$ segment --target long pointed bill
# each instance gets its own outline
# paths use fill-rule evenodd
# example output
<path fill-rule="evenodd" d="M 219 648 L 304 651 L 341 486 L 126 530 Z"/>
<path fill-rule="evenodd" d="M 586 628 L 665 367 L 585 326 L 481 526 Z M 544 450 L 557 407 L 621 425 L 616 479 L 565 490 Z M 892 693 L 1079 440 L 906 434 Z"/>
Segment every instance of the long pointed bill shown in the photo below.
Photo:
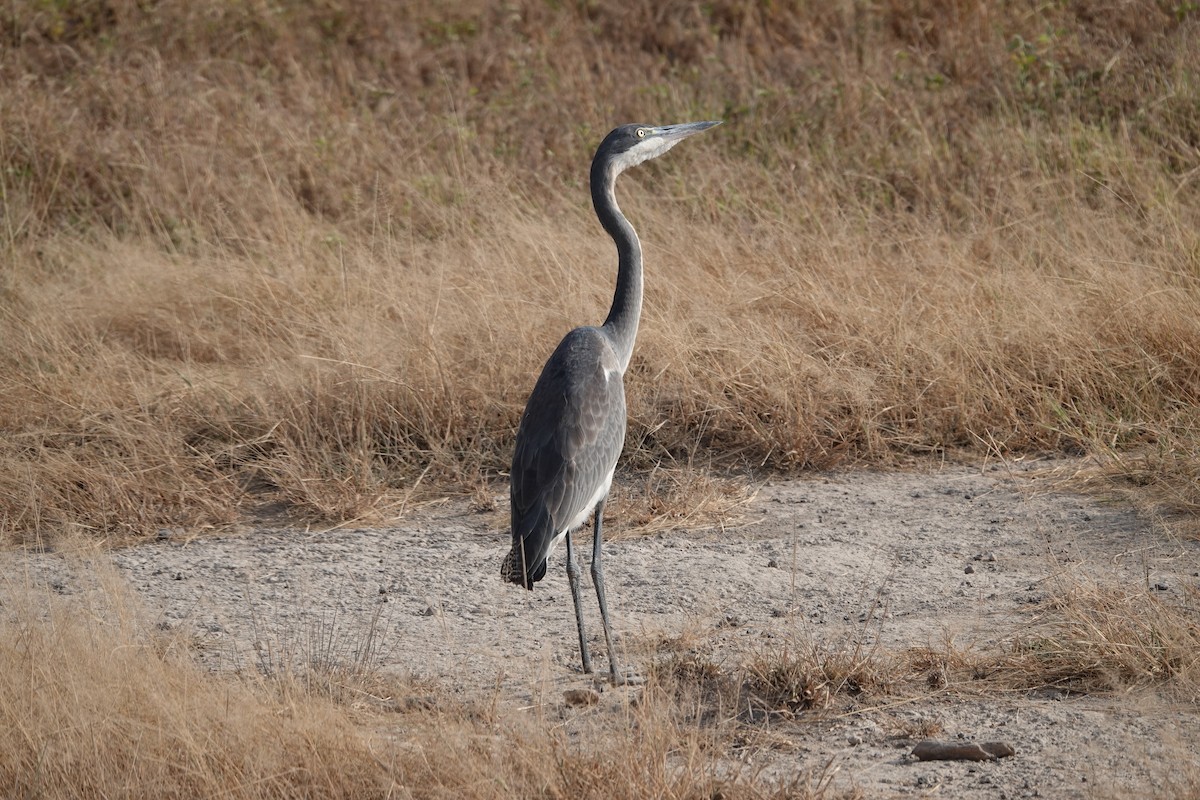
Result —
<path fill-rule="evenodd" d="M 657 127 L 650 130 L 650 135 L 663 138 L 673 143 L 690 136 L 720 124 L 723 121 L 706 121 L 676 124 Z"/>

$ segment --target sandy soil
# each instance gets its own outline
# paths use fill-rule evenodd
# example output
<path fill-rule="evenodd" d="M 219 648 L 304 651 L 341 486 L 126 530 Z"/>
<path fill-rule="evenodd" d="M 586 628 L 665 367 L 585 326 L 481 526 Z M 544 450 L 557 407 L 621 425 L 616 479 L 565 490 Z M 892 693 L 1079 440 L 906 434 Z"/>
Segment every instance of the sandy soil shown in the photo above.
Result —
<path fill-rule="evenodd" d="M 911 473 L 848 472 L 762 485 L 734 527 L 622 538 L 619 518 L 606 527 L 616 538 L 604 547 L 609 600 L 622 652 L 640 669 L 661 641 L 697 640 L 717 659 L 735 663 L 783 643 L 814 643 L 837 649 L 861 642 L 895 650 L 925 646 L 996 647 L 1029 621 L 1040 599 L 1081 581 L 1146 586 L 1167 596 L 1180 594 L 1200 576 L 1200 545 L 1172 539 L 1127 508 L 1054 490 L 1041 464 Z M 348 659 L 373 628 L 383 668 L 433 680 L 452 693 L 504 698 L 515 714 L 551 707 L 565 719 L 618 713 L 632 690 L 607 690 L 598 706 L 566 709 L 563 690 L 593 685 L 579 670 L 573 615 L 560 550 L 546 580 L 532 593 L 499 582 L 498 569 L 507 545 L 505 497 L 494 512 L 473 513 L 463 501 L 428 506 L 393 528 L 318 532 L 274 531 L 227 537 L 194 537 L 183 531 L 164 531 L 159 542 L 110 553 L 114 562 L 160 625 L 194 632 L 213 668 L 242 667 L 317 649 Z M 1198 769 L 1200 722 L 1196 709 L 1144 692 L 1132 696 L 1076 697 L 1045 691 L 976 699 L 933 691 L 892 704 L 885 697 L 845 715 L 813 715 L 779 729 L 790 744 L 766 756 L 774 773 L 837 769 L 836 785 L 862 787 L 869 796 L 939 796 L 969 798 L 1151 796 L 1181 768 Z M 927 723 L 942 729 L 937 738 L 1008 742 L 1018 753 L 997 763 L 913 762 L 906 757 L 913 740 L 896 737 L 897 730 Z M 6 554 L 68 593 L 74 582 L 56 557 Z M 607 663 L 590 584 L 585 607 L 599 667 Z M 580 550 L 591 553 L 586 531 Z"/>

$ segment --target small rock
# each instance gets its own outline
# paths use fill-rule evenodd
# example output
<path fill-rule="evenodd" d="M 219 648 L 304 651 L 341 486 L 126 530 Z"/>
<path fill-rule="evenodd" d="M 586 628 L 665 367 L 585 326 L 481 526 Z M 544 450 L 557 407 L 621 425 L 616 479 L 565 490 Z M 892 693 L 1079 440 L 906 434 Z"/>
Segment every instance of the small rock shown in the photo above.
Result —
<path fill-rule="evenodd" d="M 920 761 L 947 760 L 986 761 L 1013 756 L 1015 752 L 1014 748 L 1003 742 L 965 743 L 951 743 L 932 740 L 923 740 L 916 745 L 911 752 L 911 756 Z"/>
<path fill-rule="evenodd" d="M 851 734 L 847 737 L 847 741 L 850 746 L 857 746 L 861 744 L 863 740 L 857 734 Z"/>
<path fill-rule="evenodd" d="M 779 567 L 778 563 L 776 559 L 772 558 L 767 563 L 767 568 L 777 568 Z"/>
<path fill-rule="evenodd" d="M 964 569 L 964 574 L 972 574 L 976 571 L 972 565 L 968 564 Z"/>

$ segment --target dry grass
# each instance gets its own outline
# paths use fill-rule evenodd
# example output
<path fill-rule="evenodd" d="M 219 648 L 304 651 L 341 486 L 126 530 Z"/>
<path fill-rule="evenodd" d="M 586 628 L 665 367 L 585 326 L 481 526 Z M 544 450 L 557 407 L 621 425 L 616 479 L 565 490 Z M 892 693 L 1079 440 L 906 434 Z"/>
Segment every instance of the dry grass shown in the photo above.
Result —
<path fill-rule="evenodd" d="M 1185 604 L 1157 597 L 1145 587 L 1118 588 L 1082 584 L 1048 603 L 1043 618 L 1014 639 L 1008 657 L 995 667 L 994 674 L 986 674 L 989 679 L 998 677 L 1019 687 L 1054 687 L 1068 692 L 1111 692 L 1167 685 L 1181 699 L 1192 705 L 1200 698 L 1200 617 L 1197 614 L 1196 589 L 1189 587 Z M 982 675 L 994 671 L 982 665 L 975 665 L 975 672 Z"/>
<path fill-rule="evenodd" d="M 1189 4 L 833 4 L 820 9 L 744 3 L 432 4 L 290 4 L 19 0 L 0 11 L 0 201 L 0 527 L 10 541 L 142 535 L 162 525 L 225 525 L 279 510 L 324 521 L 394 516 L 427 492 L 477 492 L 505 471 L 516 420 L 535 371 L 567 327 L 601 320 L 611 292 L 613 255 L 589 210 L 584 169 L 598 138 L 616 121 L 725 118 L 727 125 L 624 179 L 621 201 L 646 243 L 649 282 L 643 334 L 628 379 L 630 468 L 791 469 L 949 453 L 1094 452 L 1124 469 L 1139 452 L 1138 475 L 1174 507 L 1195 508 L 1200 348 L 1200 152 L 1199 17 Z M 666 520 L 690 504 L 685 490 L 673 506 L 633 513 Z"/>
<path fill-rule="evenodd" d="M 1200 612 L 1194 588 L 1188 588 L 1184 603 L 1154 594 L 1146 587 L 1123 587 L 1076 584 L 1044 603 L 1034 620 L 1013 634 L 1002 651 L 981 651 L 946 642 L 942 647 L 912 649 L 901 656 L 905 675 L 935 691 L 993 694 L 999 692 L 1052 692 L 1057 696 L 1120 693 L 1146 689 L 1164 691 L 1189 705 L 1200 698 Z"/>
<path fill-rule="evenodd" d="M 208 675 L 191 662 L 186 643 L 147 632 L 119 594 L 95 586 L 83 603 L 56 597 L 46 589 L 8 585 L 5 592 L 0 653 L 0 717 L 4 721 L 0 754 L 0 785 L 7 796 L 45 797 L 191 797 L 224 794 L 233 797 L 359 797 L 383 795 L 389 782 L 351 716 L 328 700 L 295 692 L 283 684 L 271 688 Z"/>
<path fill-rule="evenodd" d="M 701 730 L 680 719 L 666 692 L 651 691 L 600 728 L 576 725 L 568 732 L 556 713 L 531 714 L 480 701 L 464 701 L 431 688 L 388 679 L 375 668 L 336 672 L 338 688 L 291 668 L 269 674 L 215 675 L 199 667 L 188 643 L 147 627 L 114 581 L 99 580 L 74 597 L 60 597 L 47 587 L 10 581 L 4 584 L 0 639 L 0 789 L 5 795 L 50 798 L 107 797 L 425 797 L 496 798 L 504 797 L 825 798 L 858 796 L 831 788 L 832 774 L 791 773 L 791 778 L 768 778 L 728 757 L 734 743 L 729 730 Z M 321 636 L 302 655 L 319 669 L 331 645 Z"/>
<path fill-rule="evenodd" d="M 789 637 L 747 653 L 725 652 L 718 658 L 703 638 L 692 641 L 685 637 L 660 641 L 652 657 L 648 694 L 670 709 L 675 719 L 688 725 L 697 725 L 734 741 L 758 735 L 772 746 L 787 746 L 787 736 L 770 736 L 771 729 L 797 721 L 810 722 L 853 711 L 861 711 L 898 693 L 910 694 L 913 687 L 909 659 L 849 641 L 831 642 Z"/>
<path fill-rule="evenodd" d="M 826 718 L 831 715 L 862 714 L 921 698 L 944 694 L 991 697 L 1017 693 L 1037 696 L 1116 695 L 1151 689 L 1190 707 L 1200 698 L 1200 614 L 1196 590 L 1189 586 L 1182 601 L 1142 587 L 1072 583 L 1033 610 L 1031 619 L 1016 627 L 1001 647 L 965 647 L 950 639 L 937 646 L 892 651 L 860 641 L 875 638 L 868 628 L 845 640 L 816 641 L 806 635 L 787 636 L 742 657 L 716 657 L 705 637 L 684 636 L 657 642 L 652 675 L 657 686 L 675 694 L 676 705 L 691 720 L 716 725 L 756 726 L 764 722 Z"/>

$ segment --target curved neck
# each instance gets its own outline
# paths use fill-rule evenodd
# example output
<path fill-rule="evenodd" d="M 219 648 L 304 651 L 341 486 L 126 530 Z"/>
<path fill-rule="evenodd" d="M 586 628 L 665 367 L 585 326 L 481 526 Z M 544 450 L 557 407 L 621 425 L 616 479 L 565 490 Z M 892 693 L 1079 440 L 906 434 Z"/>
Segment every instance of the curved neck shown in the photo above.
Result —
<path fill-rule="evenodd" d="M 602 328 L 612 338 L 622 373 L 628 366 L 636 337 L 642 304 L 643 284 L 641 247 L 637 234 L 616 203 L 614 187 L 617 174 L 610 162 L 594 161 L 591 168 L 590 183 L 593 202 L 600 223 L 615 242 L 619 257 L 617 281 L 612 305 Z"/>

